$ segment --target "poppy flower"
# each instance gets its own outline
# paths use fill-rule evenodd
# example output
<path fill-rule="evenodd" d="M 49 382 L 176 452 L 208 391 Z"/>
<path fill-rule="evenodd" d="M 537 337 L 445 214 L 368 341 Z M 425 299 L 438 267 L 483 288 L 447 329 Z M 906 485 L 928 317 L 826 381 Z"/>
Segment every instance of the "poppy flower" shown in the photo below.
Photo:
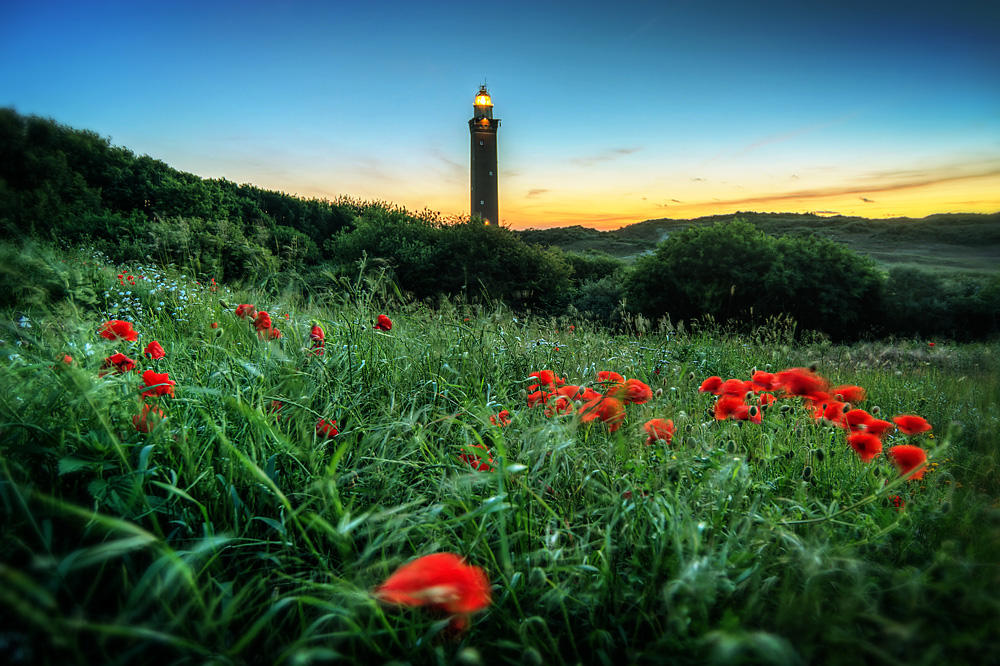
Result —
<path fill-rule="evenodd" d="M 610 393 L 615 397 L 619 398 L 624 404 L 643 404 L 652 399 L 652 391 L 649 386 L 637 379 L 628 379 L 622 384 L 614 388 Z"/>
<path fill-rule="evenodd" d="M 873 419 L 864 425 L 864 430 L 869 433 L 877 436 L 881 438 L 895 427 L 893 423 L 879 419 Z"/>
<path fill-rule="evenodd" d="M 138 334 L 133 328 L 131 322 L 118 320 L 110 320 L 103 325 L 99 332 L 101 336 L 111 341 L 116 341 L 122 339 L 133 341 L 137 340 Z"/>
<path fill-rule="evenodd" d="M 840 401 L 856 404 L 866 401 L 866 391 L 863 387 L 851 385 L 840 385 L 829 390 L 830 395 L 834 396 Z"/>
<path fill-rule="evenodd" d="M 751 381 L 757 388 L 757 390 L 767 391 L 771 391 L 778 388 L 777 379 L 775 374 L 762 371 L 757 371 L 752 374 Z"/>
<path fill-rule="evenodd" d="M 157 360 L 165 357 L 165 352 L 162 346 L 155 340 L 148 344 L 144 351 L 144 355 L 151 360 Z"/>
<path fill-rule="evenodd" d="M 901 512 L 904 508 L 906 503 L 901 496 L 897 495 L 893 495 L 889 497 L 890 504 L 896 512 Z"/>
<path fill-rule="evenodd" d="M 788 396 L 811 396 L 826 395 L 829 387 L 827 381 L 812 370 L 805 368 L 790 368 L 776 374 L 777 382 Z"/>
<path fill-rule="evenodd" d="M 274 327 L 268 327 L 268 328 L 258 331 L 258 336 L 262 339 L 266 339 L 270 340 L 279 339 L 283 336 L 280 330 Z"/>
<path fill-rule="evenodd" d="M 511 422 L 510 414 L 508 410 L 501 410 L 498 414 L 490 416 L 490 421 L 493 425 L 501 427 L 506 426 Z"/>
<path fill-rule="evenodd" d="M 256 312 L 255 305 L 251 304 L 243 304 L 236 307 L 235 311 L 235 315 L 240 318 L 254 318 Z"/>
<path fill-rule="evenodd" d="M 448 613 L 465 615 L 487 608 L 491 602 L 490 583 L 484 571 L 479 567 L 466 564 L 460 556 L 450 553 L 438 553 L 418 558 L 400 567 L 384 582 L 376 588 L 374 594 L 382 602 L 414 607 L 425 605 Z"/>
<path fill-rule="evenodd" d="M 624 406 L 621 401 L 613 397 L 601 396 L 588 402 L 580 408 L 581 420 L 584 423 L 599 419 L 609 426 L 609 431 L 614 432 L 620 428 L 624 419 L 625 413 Z"/>
<path fill-rule="evenodd" d="M 620 384 L 625 381 L 624 377 L 618 373 L 610 371 L 601 371 L 597 373 L 598 382 L 608 384 Z"/>
<path fill-rule="evenodd" d="M 758 398 L 758 402 L 759 406 L 763 409 L 768 407 L 777 401 L 773 394 L 767 393 L 761 393 Z"/>
<path fill-rule="evenodd" d="M 566 414 L 574 411 L 574 403 L 568 398 L 555 392 L 547 394 L 544 415 L 550 418 L 559 414 Z"/>
<path fill-rule="evenodd" d="M 128 357 L 121 353 L 117 353 L 104 359 L 102 366 L 103 369 L 114 367 L 118 373 L 124 373 L 134 370 L 136 366 L 136 361 Z M 99 376 L 103 376 L 102 372 Z"/>
<path fill-rule="evenodd" d="M 848 436 L 847 440 L 849 445 L 854 449 L 863 462 L 869 462 L 881 453 L 883 446 L 880 438 L 872 434 L 865 432 L 857 432 Z"/>
<path fill-rule="evenodd" d="M 264 331 L 272 327 L 272 321 L 270 315 L 265 311 L 259 311 L 253 319 L 253 325 L 258 332 Z"/>
<path fill-rule="evenodd" d="M 670 444 L 672 437 L 676 430 L 672 420 L 658 418 L 654 418 L 644 424 L 644 430 L 649 434 L 646 443 L 647 446 L 651 445 L 658 440 L 665 440 L 667 444 Z"/>
<path fill-rule="evenodd" d="M 64 363 L 68 365 L 72 365 L 74 358 L 68 354 L 63 356 L 62 361 Z"/>
<path fill-rule="evenodd" d="M 332 438 L 340 433 L 336 427 L 336 420 L 332 419 L 328 421 L 324 419 L 320 419 L 316 426 L 317 435 L 320 435 L 326 438 Z"/>
<path fill-rule="evenodd" d="M 917 480 L 922 479 L 927 469 L 927 459 L 926 452 L 919 447 L 911 445 L 898 445 L 890 448 L 888 456 L 896 467 L 900 470 L 900 475 L 907 475 L 911 470 L 916 470 L 910 478 L 912 480 Z"/>
<path fill-rule="evenodd" d="M 718 395 L 719 389 L 723 383 L 722 377 L 717 376 L 711 376 L 704 380 L 699 387 L 699 392 L 704 393 L 710 393 Z"/>
<path fill-rule="evenodd" d="M 603 395 L 590 387 L 573 385 L 568 385 L 560 387 L 556 391 L 557 393 L 571 400 L 575 400 L 590 401 Z"/>
<path fill-rule="evenodd" d="M 851 431 L 855 432 L 863 430 L 867 431 L 866 425 L 875 418 L 865 410 L 857 409 L 853 409 L 844 413 L 842 425 Z"/>
<path fill-rule="evenodd" d="M 720 384 L 717 389 L 718 394 L 743 397 L 749 392 L 754 390 L 754 382 L 734 378 L 725 381 Z"/>
<path fill-rule="evenodd" d="M 922 417 L 914 415 L 900 415 L 892 418 L 899 430 L 908 435 L 915 435 L 927 431 L 932 430 L 932 426 Z"/>
<path fill-rule="evenodd" d="M 532 391 L 538 388 L 543 387 L 554 389 L 558 385 L 562 385 L 566 382 L 564 378 L 559 378 L 552 370 L 544 370 L 530 373 L 529 376 L 538 379 L 537 383 L 528 386 L 526 390 Z"/>
<path fill-rule="evenodd" d="M 213 329 L 218 329 L 219 327 L 219 326 L 218 322 L 212 322 L 210 326 Z"/>
<path fill-rule="evenodd" d="M 723 395 L 716 401 L 714 409 L 714 415 L 716 420 L 725 420 L 731 417 L 742 407 L 746 407 L 742 397 L 727 395 Z"/>
<path fill-rule="evenodd" d="M 160 395 L 168 395 L 174 398 L 174 387 L 177 383 L 169 378 L 168 373 L 157 373 L 151 370 L 148 370 L 141 375 L 144 382 L 142 394 L 143 397 L 152 397 Z"/>
<path fill-rule="evenodd" d="M 137 431 L 143 433 L 149 433 L 164 417 L 164 412 L 157 407 L 154 407 L 147 403 L 143 405 L 141 413 L 132 417 L 134 426 Z"/>
<path fill-rule="evenodd" d="M 741 404 L 732 411 L 731 418 L 738 421 L 749 421 L 758 424 L 762 423 L 762 414 L 760 409 L 754 405 Z"/>
<path fill-rule="evenodd" d="M 471 451 L 462 452 L 458 457 L 460 461 L 470 465 L 475 471 L 493 471 L 493 460 L 485 446 L 481 444 L 472 444 L 465 447 L 468 449 L 479 449 L 483 451 L 483 454 L 478 454 Z"/>
<path fill-rule="evenodd" d="M 267 414 L 275 415 L 278 421 L 282 421 L 282 417 L 280 413 L 284 406 L 284 403 L 278 400 L 272 400 L 267 410 Z"/>
<path fill-rule="evenodd" d="M 389 317 L 383 314 L 377 316 L 377 321 L 373 328 L 377 330 L 388 332 L 392 329 L 393 324 Z"/>
<path fill-rule="evenodd" d="M 539 390 L 532 393 L 528 394 L 527 399 L 527 403 L 528 407 L 534 407 L 545 403 L 546 394 Z"/>

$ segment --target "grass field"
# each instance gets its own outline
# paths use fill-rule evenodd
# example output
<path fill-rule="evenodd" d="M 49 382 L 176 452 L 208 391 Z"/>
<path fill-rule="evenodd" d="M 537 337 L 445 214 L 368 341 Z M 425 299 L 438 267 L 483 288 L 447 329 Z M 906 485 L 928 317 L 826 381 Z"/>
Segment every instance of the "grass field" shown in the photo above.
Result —
<path fill-rule="evenodd" d="M 733 215 L 715 216 L 690 220 L 648 220 L 611 231 L 601 231 L 580 227 L 567 227 L 519 232 L 526 241 L 556 246 L 572 252 L 601 251 L 626 260 L 653 251 L 669 234 L 691 226 L 704 225 L 737 218 L 751 222 L 770 235 L 808 236 L 816 235 L 833 239 L 860 254 L 870 256 L 883 271 L 897 264 L 911 264 L 945 273 L 995 273 L 1000 267 L 1000 214 L 984 215 L 935 215 L 919 219 L 871 219 L 836 216 L 828 217 L 806 214 L 768 213 L 738 213 Z"/>
<path fill-rule="evenodd" d="M 0 661 L 7 664 L 150 663 L 279 664 L 345 663 L 526 664 L 979 664 L 1000 662 L 1000 482 L 997 477 L 1000 406 L 1000 355 L 996 344 L 952 346 L 901 341 L 839 346 L 820 341 L 793 342 L 788 324 L 774 321 L 745 336 L 717 329 L 649 330 L 639 321 L 630 335 L 611 336 L 579 322 L 515 316 L 500 305 L 446 302 L 435 308 L 400 301 L 392 286 L 371 275 L 343 281 L 337 293 L 267 293 L 216 285 L 209 277 L 143 265 L 111 266 L 93 253 L 32 251 L 65 285 L 59 301 L 7 309 L 0 332 L 0 610 Z M 698 389 L 711 376 L 749 380 L 755 370 L 773 373 L 813 365 L 822 380 L 866 389 L 861 408 L 883 420 L 902 414 L 921 415 L 934 429 L 912 436 L 895 429 L 884 436 L 882 453 L 865 463 L 849 444 L 846 428 L 816 416 L 803 397 L 774 388 L 775 402 L 749 419 L 717 418 L 716 396 Z M 448 582 L 418 586 L 410 603 L 389 603 L 383 585 L 401 565 L 432 553 L 456 553 L 489 578 L 490 603 L 455 615 Z M 609 413 L 603 410 L 617 390 L 597 377 L 603 370 L 640 380 L 652 393 Z M 528 401 L 560 385 L 541 371 L 602 394 L 591 410 L 571 398 L 529 408 Z M 888 455 L 898 445 L 916 445 L 928 455 L 923 479 L 903 477 Z M 134 341 L 100 336 L 108 320 L 129 321 L 138 335 Z M 271 329 L 235 315 L 241 303 L 269 312 Z M 655 418 L 672 420 L 676 432 L 650 440 L 643 425 Z M 163 347 L 163 359 L 143 356 L 154 339 Z M 322 352 L 310 333 L 315 322 L 324 330 Z M 393 321 L 389 331 L 373 328 L 381 313 Z"/>

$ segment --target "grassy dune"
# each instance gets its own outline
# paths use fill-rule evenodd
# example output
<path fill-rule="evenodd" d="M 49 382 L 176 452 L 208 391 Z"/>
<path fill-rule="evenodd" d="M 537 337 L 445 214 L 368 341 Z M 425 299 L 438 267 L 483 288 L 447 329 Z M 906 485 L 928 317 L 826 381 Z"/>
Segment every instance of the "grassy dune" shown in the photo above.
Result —
<path fill-rule="evenodd" d="M 843 243 L 854 251 L 871 257 L 884 269 L 899 264 L 916 263 L 922 267 L 947 272 L 996 272 L 1000 264 L 1000 214 L 984 215 L 962 214 L 934 215 L 919 219 L 902 218 L 881 220 L 838 216 L 830 217 L 802 214 L 749 212 L 687 220 L 658 219 L 649 220 L 606 232 L 576 227 L 521 231 L 525 241 L 558 246 L 567 251 L 581 252 L 596 250 L 624 258 L 651 251 L 670 233 L 695 225 L 708 225 L 718 221 L 739 218 L 753 223 L 768 234 L 797 236 L 821 235 Z"/>
<path fill-rule="evenodd" d="M 359 277 L 331 293 L 232 291 L 203 277 L 146 265 L 109 266 L 99 255 L 38 252 L 36 259 L 65 283 L 57 302 L 6 309 L 0 334 L 0 660 L 7 664 L 120 663 L 310 664 L 315 663 L 958 664 L 1000 661 L 999 483 L 1000 367 L 997 345 L 935 346 L 905 342 L 848 347 L 792 342 L 788 327 L 776 321 L 744 337 L 717 330 L 658 330 L 613 337 L 576 322 L 516 317 L 499 305 L 405 303 L 378 277 Z M 884 445 L 915 444 L 927 452 L 930 470 L 921 480 L 903 478 L 885 454 L 865 464 L 847 444 L 844 429 L 815 418 L 802 399 L 781 394 L 758 423 L 714 418 L 714 397 L 697 389 L 708 376 L 749 379 L 754 368 L 773 372 L 812 364 L 831 382 L 865 387 L 865 410 L 924 416 L 934 430 L 914 437 L 893 431 Z M 490 607 L 471 615 L 465 629 L 435 607 L 400 607 L 380 602 L 372 592 L 402 564 L 438 551 L 456 553 L 485 571 L 493 590 Z M 549 368 L 568 383 L 603 390 L 596 373 L 610 370 L 646 383 L 656 392 L 648 402 L 626 405 L 623 423 L 583 422 L 578 406 L 551 416 L 526 404 L 532 373 Z M 267 311 L 281 338 L 269 340 L 233 312 L 243 302 Z M 106 340 L 97 333 L 107 320 L 130 320 L 138 334 L 135 342 Z M 174 395 L 141 396 L 147 370 L 168 374 Z M 677 429 L 671 440 L 648 443 L 645 422 L 670 418 Z M 101 366 L 117 351 L 136 361 L 134 371 Z M 144 405 L 163 410 L 164 418 L 139 431 Z M 314 321 L 326 331 L 322 356 L 308 336 Z M 142 355 L 154 339 L 166 355 L 155 362 Z M 372 330 L 379 313 L 392 318 L 391 331 Z M 319 420 L 336 421 L 336 436 L 316 429 Z M 512 415 L 507 426 L 490 422 L 503 409 Z M 481 471 L 459 457 L 478 456 Z"/>

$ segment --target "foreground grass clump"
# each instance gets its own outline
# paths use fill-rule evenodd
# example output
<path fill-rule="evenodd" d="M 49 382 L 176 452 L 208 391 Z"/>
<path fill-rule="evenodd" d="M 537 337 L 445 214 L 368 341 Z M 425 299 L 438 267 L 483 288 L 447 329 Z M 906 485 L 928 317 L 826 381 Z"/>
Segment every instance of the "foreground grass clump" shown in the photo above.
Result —
<path fill-rule="evenodd" d="M 3 610 L 0 651 L 7 663 L 360 663 L 406 660 L 419 663 L 985 663 L 999 659 L 996 540 L 1000 539 L 996 438 L 1000 373 L 995 346 L 798 346 L 766 330 L 755 339 L 707 332 L 615 337 L 566 323 L 517 318 L 499 307 L 400 304 L 379 283 L 345 283 L 343 292 L 310 297 L 229 291 L 210 280 L 147 266 L 108 266 L 98 257 L 70 256 L 65 270 L 90 280 L 88 299 L 5 311 L 0 347 L 0 603 Z M 818 419 L 847 387 L 864 388 L 868 416 L 920 415 L 933 430 L 915 435 L 887 431 L 882 453 L 866 464 L 849 444 L 849 427 L 835 411 Z M 710 377 L 748 382 L 816 362 L 817 376 L 841 391 L 817 402 L 815 393 L 747 387 L 727 412 L 725 391 L 699 390 Z M 900 445 L 920 447 L 927 466 L 903 476 L 886 454 Z M 442 559 L 450 570 L 424 586 L 413 565 Z M 673 427 L 643 428 L 655 418 Z"/>

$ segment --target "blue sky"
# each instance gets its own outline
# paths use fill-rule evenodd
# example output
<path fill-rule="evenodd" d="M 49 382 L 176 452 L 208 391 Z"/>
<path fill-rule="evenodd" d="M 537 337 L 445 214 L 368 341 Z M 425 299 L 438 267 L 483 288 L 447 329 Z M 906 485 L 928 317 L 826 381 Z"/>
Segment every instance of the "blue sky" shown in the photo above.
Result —
<path fill-rule="evenodd" d="M 875 217 L 1000 210 L 1000 3 L 840 2 L 824 6 L 803 2 L 510 2 L 505 4 L 360 2 L 59 2 L 7 0 L 0 10 L 0 105 L 97 132 L 116 143 L 204 177 L 221 177 L 309 197 L 377 199 L 456 216 L 469 214 L 469 137 L 467 124 L 478 85 L 487 82 L 501 123 L 499 142 L 501 219 L 514 228 L 580 224 L 608 228 L 656 217 L 689 217 L 742 210 L 840 213 Z"/>

